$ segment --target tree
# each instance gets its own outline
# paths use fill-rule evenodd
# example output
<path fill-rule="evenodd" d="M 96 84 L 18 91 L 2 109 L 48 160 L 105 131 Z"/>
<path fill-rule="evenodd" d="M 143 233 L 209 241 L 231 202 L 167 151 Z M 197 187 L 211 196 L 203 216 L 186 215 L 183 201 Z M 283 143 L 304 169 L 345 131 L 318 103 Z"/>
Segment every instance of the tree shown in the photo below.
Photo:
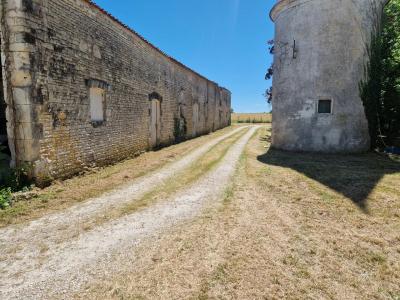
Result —
<path fill-rule="evenodd" d="M 385 8 L 381 26 L 373 37 L 369 49 L 370 60 L 366 68 L 366 79 L 360 83 L 360 95 L 363 101 L 368 122 L 371 139 L 371 145 L 373 148 L 394 145 L 400 136 L 400 0 L 391 0 Z"/>
<path fill-rule="evenodd" d="M 270 103 L 272 102 L 272 86 L 266 90 L 264 94 L 264 96 L 269 104 Z M 265 80 L 269 80 L 272 79 L 273 75 L 273 62 L 270 67 L 269 67 L 265 76 Z M 269 54 L 272 55 L 274 54 L 274 40 L 270 40 L 267 42 L 268 46 Z"/>
<path fill-rule="evenodd" d="M 385 14 L 383 22 L 382 41 L 382 49 L 381 53 L 383 74 L 382 75 L 382 98 L 381 103 L 382 109 L 381 113 L 382 117 L 381 121 L 384 128 L 385 134 L 392 143 L 394 139 L 400 137 L 400 0 L 391 0 L 385 8 Z"/>

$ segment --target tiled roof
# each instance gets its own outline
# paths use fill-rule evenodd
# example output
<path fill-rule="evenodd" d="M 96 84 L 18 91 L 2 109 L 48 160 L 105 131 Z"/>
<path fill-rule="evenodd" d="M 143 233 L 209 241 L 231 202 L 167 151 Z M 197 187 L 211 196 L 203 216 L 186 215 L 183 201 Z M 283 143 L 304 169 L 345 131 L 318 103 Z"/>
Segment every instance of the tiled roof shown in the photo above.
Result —
<path fill-rule="evenodd" d="M 218 84 L 212 81 L 180 62 L 173 58 L 151 43 L 142 36 L 127 25 L 122 22 L 105 10 L 91 0 L 81 0 L 83 1 L 91 5 L 91 6 L 110 18 L 121 26 L 133 33 L 133 34 L 137 36 L 151 47 L 170 60 L 175 63 L 198 76 L 208 81 L 217 85 L 219 85 Z"/>

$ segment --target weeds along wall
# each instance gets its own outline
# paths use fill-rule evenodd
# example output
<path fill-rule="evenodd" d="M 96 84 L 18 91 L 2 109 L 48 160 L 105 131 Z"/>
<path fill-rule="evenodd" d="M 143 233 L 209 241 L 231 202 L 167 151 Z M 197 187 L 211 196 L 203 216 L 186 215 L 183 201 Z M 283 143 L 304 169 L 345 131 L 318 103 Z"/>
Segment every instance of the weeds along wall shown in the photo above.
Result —
<path fill-rule="evenodd" d="M 91 2 L 84 0 L 2 0 L 1 5 L 1 21 L 2 55 L 6 63 L 4 67 L 9 139 L 13 153 L 13 160 L 16 164 L 31 163 L 34 176 L 38 182 L 45 182 L 74 175 L 89 166 L 110 164 L 150 148 L 170 144 L 176 141 L 208 133 L 230 125 L 230 92 L 186 67 L 165 54 Z"/>

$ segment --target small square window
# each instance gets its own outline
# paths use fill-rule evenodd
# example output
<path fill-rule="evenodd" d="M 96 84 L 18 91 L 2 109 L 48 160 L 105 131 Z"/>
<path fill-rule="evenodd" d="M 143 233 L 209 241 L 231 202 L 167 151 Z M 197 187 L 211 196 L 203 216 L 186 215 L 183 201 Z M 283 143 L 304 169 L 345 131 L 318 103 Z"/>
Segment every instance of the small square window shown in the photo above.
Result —
<path fill-rule="evenodd" d="M 101 88 L 90 88 L 90 113 L 91 121 L 94 122 L 103 122 L 105 118 L 104 117 L 104 110 L 105 94 L 105 90 Z"/>
<path fill-rule="evenodd" d="M 323 114 L 331 114 L 332 112 L 332 100 L 319 100 L 318 103 L 318 113 Z"/>

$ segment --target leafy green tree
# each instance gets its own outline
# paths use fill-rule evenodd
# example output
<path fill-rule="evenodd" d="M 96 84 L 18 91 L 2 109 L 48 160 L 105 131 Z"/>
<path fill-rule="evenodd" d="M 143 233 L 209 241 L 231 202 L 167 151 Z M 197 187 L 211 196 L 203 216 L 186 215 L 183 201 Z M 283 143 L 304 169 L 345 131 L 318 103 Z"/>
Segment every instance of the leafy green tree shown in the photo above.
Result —
<path fill-rule="evenodd" d="M 389 145 L 394 145 L 400 136 L 400 0 L 391 0 L 385 8 L 381 26 L 372 40 L 369 50 L 370 60 L 366 68 L 367 80 L 360 82 L 360 94 L 364 104 L 367 118 L 368 119 L 372 145 L 373 148 Z"/>
<path fill-rule="evenodd" d="M 271 103 L 272 101 L 272 86 L 268 88 L 263 95 L 266 99 L 268 103 Z M 270 40 L 267 42 L 268 46 L 268 50 L 270 55 L 273 55 L 274 53 L 275 48 L 274 45 L 274 40 Z M 273 62 L 270 67 L 269 67 L 265 76 L 265 80 L 269 80 L 272 79 L 273 75 Z"/>
<path fill-rule="evenodd" d="M 391 0 L 386 7 L 383 21 L 382 42 L 382 48 L 381 52 L 382 62 L 382 90 L 381 113 L 381 122 L 383 127 L 384 135 L 388 137 L 388 142 L 393 142 L 395 138 L 400 137 L 400 0 Z"/>

